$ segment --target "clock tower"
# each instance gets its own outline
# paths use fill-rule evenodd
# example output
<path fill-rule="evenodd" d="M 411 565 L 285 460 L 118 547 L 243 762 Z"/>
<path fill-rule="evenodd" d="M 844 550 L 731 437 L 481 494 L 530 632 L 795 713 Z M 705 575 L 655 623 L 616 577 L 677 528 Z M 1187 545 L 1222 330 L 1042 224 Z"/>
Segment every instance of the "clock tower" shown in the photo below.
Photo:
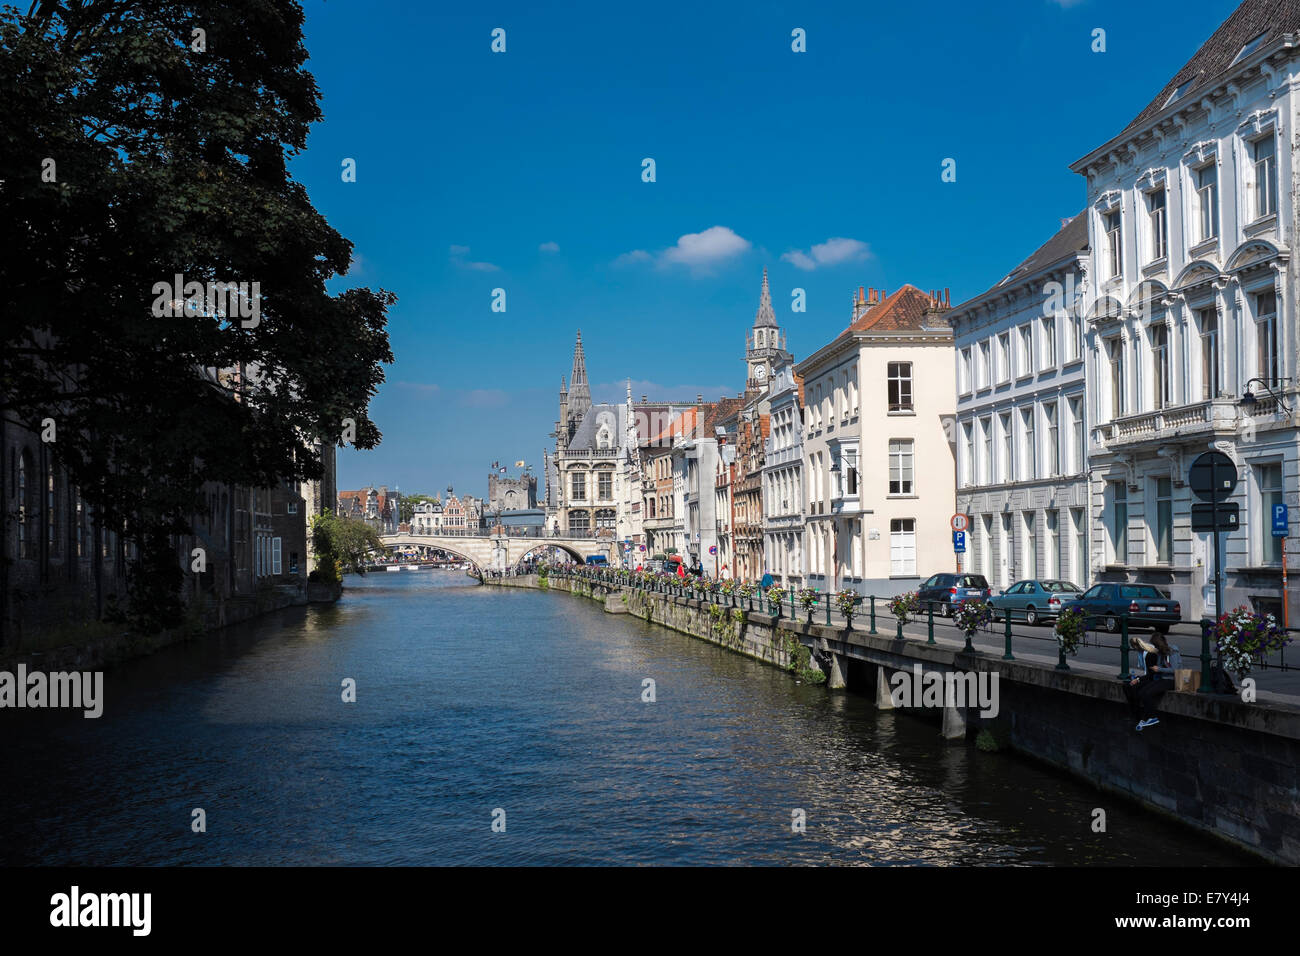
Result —
<path fill-rule="evenodd" d="M 746 339 L 746 362 L 749 368 L 745 392 L 766 391 L 771 379 L 774 365 L 778 364 L 778 358 L 791 363 L 794 357 L 785 349 L 785 338 L 777 324 L 771 302 L 767 270 L 764 268 L 759 305 L 754 325 Z"/>

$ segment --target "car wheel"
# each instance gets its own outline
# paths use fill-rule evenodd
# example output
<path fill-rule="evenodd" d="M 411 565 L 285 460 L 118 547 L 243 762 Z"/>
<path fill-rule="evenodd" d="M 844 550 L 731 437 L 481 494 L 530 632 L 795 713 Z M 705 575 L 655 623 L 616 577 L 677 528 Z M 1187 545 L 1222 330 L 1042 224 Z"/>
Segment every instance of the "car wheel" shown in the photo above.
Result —
<path fill-rule="evenodd" d="M 1038 615 L 1036 609 L 1029 607 L 1026 611 L 1026 623 L 1030 626 L 1036 626 L 1038 622 Z"/>
<path fill-rule="evenodd" d="M 1107 616 L 1105 619 L 1106 630 L 1111 633 L 1116 633 L 1119 629 L 1119 622 L 1117 618 L 1113 616 Z"/>

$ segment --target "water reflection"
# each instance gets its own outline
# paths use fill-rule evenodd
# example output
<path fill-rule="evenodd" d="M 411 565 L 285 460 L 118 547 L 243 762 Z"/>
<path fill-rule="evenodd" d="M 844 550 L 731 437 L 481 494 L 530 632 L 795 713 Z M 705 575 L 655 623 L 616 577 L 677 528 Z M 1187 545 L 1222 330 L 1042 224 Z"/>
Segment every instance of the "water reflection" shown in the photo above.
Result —
<path fill-rule="evenodd" d="M 877 713 L 866 698 L 798 685 L 768 666 L 568 595 L 477 587 L 455 572 L 419 572 L 352 579 L 345 601 L 334 607 L 291 610 L 263 623 L 138 661 L 107 676 L 105 717 L 93 722 L 63 714 L 8 711 L 0 763 L 0 860 L 11 863 L 362 864 L 1136 864 L 1231 864 L 1251 860 L 1031 763 L 940 740 L 937 726 L 892 712 Z M 1108 808 L 1108 834 L 1090 832 L 1091 809 Z M 208 833 L 190 833 L 190 810 L 207 810 Z M 491 812 L 506 809 L 507 833 L 491 833 Z M 357 703 L 342 704 L 340 682 L 355 679 Z M 656 680 L 657 702 L 640 700 L 645 676 Z M 792 812 L 806 812 L 806 833 L 791 832 Z"/>

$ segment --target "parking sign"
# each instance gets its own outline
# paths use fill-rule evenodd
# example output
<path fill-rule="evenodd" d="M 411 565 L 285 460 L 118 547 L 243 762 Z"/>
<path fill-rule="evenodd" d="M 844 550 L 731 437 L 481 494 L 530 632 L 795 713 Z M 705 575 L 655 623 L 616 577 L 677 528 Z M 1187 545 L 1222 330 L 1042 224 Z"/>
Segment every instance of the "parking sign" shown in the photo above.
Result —
<path fill-rule="evenodd" d="M 1272 506 L 1272 537 L 1288 537 L 1288 506 L 1283 503 L 1277 503 Z"/>
<path fill-rule="evenodd" d="M 955 553 L 964 553 L 966 550 L 966 531 L 953 531 L 953 545 Z"/>

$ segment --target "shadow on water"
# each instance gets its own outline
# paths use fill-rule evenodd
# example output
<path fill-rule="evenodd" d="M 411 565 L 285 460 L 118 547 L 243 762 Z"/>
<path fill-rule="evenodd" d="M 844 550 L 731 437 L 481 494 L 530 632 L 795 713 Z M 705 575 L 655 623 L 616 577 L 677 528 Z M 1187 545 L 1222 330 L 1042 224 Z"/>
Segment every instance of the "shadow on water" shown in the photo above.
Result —
<path fill-rule="evenodd" d="M 796 684 L 774 668 L 567 595 L 480 587 L 458 572 L 420 572 L 352 577 L 339 605 L 293 610 L 134 662 L 106 675 L 105 714 L 97 721 L 64 712 L 8 711 L 0 767 L 0 862 L 68 864 L 704 864 L 1243 864 L 1252 859 L 1033 763 L 942 741 L 932 723 L 873 708 L 867 698 Z M 1107 810 L 1107 833 L 1090 830 L 1095 806 Z M 191 810 L 206 811 L 207 833 L 191 832 Z M 356 703 L 341 701 L 345 678 L 356 681 Z M 494 809 L 505 811 L 506 833 L 491 831 Z M 655 680 L 656 701 L 642 701 L 644 678 Z M 790 827 L 799 810 L 807 820 L 802 835 Z"/>

